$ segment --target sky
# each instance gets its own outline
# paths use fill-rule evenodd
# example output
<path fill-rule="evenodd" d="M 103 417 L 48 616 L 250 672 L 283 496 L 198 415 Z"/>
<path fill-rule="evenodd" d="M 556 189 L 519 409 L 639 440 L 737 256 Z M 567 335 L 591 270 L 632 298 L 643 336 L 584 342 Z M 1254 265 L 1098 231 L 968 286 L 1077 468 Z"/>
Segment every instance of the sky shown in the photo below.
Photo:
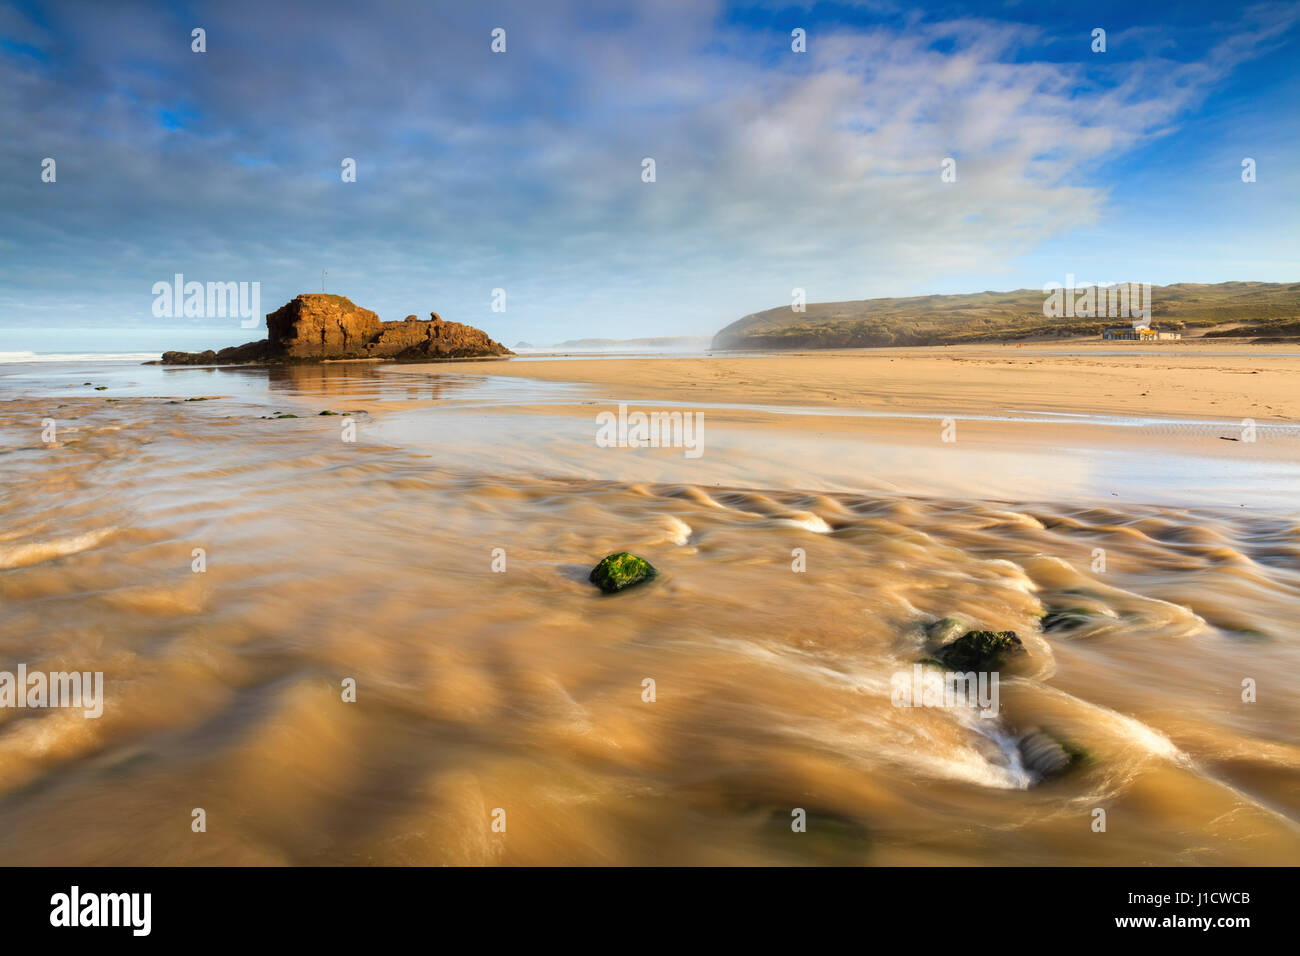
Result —
<path fill-rule="evenodd" d="M 133 348 L 218 347 L 263 337 L 230 317 L 160 318 L 154 314 L 156 282 L 258 282 L 263 314 L 301 293 L 327 289 L 391 319 L 430 313 L 477 326 L 508 345 L 590 337 L 707 336 L 748 313 L 789 304 L 797 287 L 810 302 L 1040 287 L 1055 281 L 1207 282 L 1300 280 L 1300 3 L 1061 3 L 723 2 L 719 0 L 456 2 L 0 2 L 0 349 L 64 350 L 80 342 Z M 1254 159 L 1255 182 L 1242 182 L 1244 159 Z M 495 29 L 504 30 L 505 52 L 492 50 Z M 344 160 L 355 160 L 355 182 L 344 181 Z M 194 51 L 194 29 L 203 29 L 205 52 Z"/>

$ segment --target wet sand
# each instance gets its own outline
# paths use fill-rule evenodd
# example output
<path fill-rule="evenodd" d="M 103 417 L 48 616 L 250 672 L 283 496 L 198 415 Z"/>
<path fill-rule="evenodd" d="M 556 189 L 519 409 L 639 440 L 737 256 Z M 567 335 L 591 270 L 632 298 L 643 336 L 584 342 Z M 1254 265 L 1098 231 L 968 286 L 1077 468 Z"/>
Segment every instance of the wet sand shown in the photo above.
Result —
<path fill-rule="evenodd" d="M 645 397 L 693 401 L 825 406 L 868 410 L 958 415 L 1014 409 L 1063 414 L 1103 414 L 1300 422 L 1300 345 L 1227 345 L 1197 340 L 1149 346 L 1089 341 L 1038 345 L 889 349 L 749 355 L 730 352 L 707 358 L 608 358 L 597 360 L 512 360 L 506 363 L 471 363 L 459 370 L 469 374 L 504 375 L 551 382 L 578 382 L 632 389 Z"/>
<path fill-rule="evenodd" d="M 46 369 L 0 368 L 0 669 L 103 671 L 105 712 L 0 709 L 0 859 L 9 864 L 257 863 L 540 864 L 552 863 L 1151 864 L 1282 865 L 1300 860 L 1300 651 L 1293 632 L 1300 587 L 1294 395 L 1275 394 L 1270 377 L 1294 375 L 1298 359 L 1250 353 L 1191 370 L 1173 359 L 1146 372 L 1154 396 L 1204 377 L 1197 401 L 1233 402 L 1221 409 L 1161 400 L 1140 420 L 1121 414 L 1138 374 L 1059 356 L 1053 375 L 976 356 L 894 355 L 506 362 L 435 367 L 348 365 L 277 369 L 167 369 L 93 363 Z M 1004 682 L 996 721 L 953 708 L 896 708 L 890 678 L 925 654 L 925 624 L 947 615 L 1020 634 L 1031 655 Z M 594 415 L 617 401 L 705 414 L 704 452 L 596 446 Z M 662 573 L 651 585 L 607 598 L 585 581 L 596 559 L 623 548 L 646 556 Z M 1042 778 L 1022 763 L 1016 741 L 1039 726 L 1087 755 L 1062 778 Z M 1231 441 L 1245 396 L 1279 411 L 1256 442 Z M 1045 611 L 1083 606 L 1090 612 L 1077 628 L 1043 629 Z M 1070 377 L 1130 383 L 1109 396 Z M 792 810 L 808 812 L 808 833 L 790 831 Z M 59 423 L 57 441 L 41 441 L 43 419 Z M 940 437 L 946 416 L 956 417 L 956 442 Z M 208 831 L 192 832 L 192 810 L 202 807 Z M 1091 829 L 1096 808 L 1108 812 L 1106 833 Z M 1243 680 L 1258 684 L 1257 700 L 1242 701 Z"/>

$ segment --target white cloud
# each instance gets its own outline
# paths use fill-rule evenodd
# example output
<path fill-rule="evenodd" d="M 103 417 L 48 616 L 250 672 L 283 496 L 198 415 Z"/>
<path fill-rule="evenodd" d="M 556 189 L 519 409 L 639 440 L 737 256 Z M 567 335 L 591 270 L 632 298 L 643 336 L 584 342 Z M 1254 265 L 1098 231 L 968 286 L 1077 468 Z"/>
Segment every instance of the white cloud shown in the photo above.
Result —
<path fill-rule="evenodd" d="M 1045 40 L 1035 27 L 973 19 L 856 31 L 817 30 L 805 55 L 789 53 L 786 33 L 718 26 L 718 5 L 679 0 L 601 15 L 578 3 L 400 13 L 397 7 L 227 5 L 212 11 L 206 60 L 176 41 L 177 23 L 138 9 L 110 22 L 90 7 L 62 25 L 77 36 L 63 43 L 82 65 L 48 75 L 3 64 L 4 109 L 61 160 L 60 188 L 77 203 L 52 207 L 49 191 L 11 185 L 31 164 L 29 145 L 0 146 L 6 235 L 20 235 L 30 250 L 21 299 L 38 292 L 68 303 L 87 295 L 117 303 L 117 315 L 146 312 L 151 283 L 176 271 L 225 280 L 261 280 L 268 300 L 313 287 L 323 265 L 352 298 L 391 317 L 434 308 L 511 340 L 714 330 L 748 311 L 780 304 L 800 285 L 814 301 L 898 294 L 952 274 L 987 273 L 1049 238 L 1097 221 L 1108 200 L 1094 167 L 1170 127 L 1237 64 L 1289 28 L 1296 15 L 1276 6 L 1256 9 L 1196 64 L 1150 58 L 1058 62 L 1033 57 Z M 197 118 L 180 134 L 159 128 L 155 108 L 192 107 Z M 486 310 L 494 286 L 509 289 L 511 314 L 496 318 Z M 361 178 L 354 188 L 338 183 L 341 157 L 357 156 Z M 509 53 L 492 57 L 487 32 L 498 24 L 509 30 Z M 641 157 L 657 159 L 658 183 L 640 182 Z M 940 162 L 956 157 L 958 183 L 940 182 Z"/>

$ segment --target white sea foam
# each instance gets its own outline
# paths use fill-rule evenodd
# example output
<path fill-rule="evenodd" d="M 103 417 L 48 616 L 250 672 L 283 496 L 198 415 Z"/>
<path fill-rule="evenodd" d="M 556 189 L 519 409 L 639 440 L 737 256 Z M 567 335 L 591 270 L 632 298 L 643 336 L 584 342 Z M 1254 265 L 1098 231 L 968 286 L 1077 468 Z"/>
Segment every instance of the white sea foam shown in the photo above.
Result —
<path fill-rule="evenodd" d="M 687 544 L 692 533 L 692 528 L 682 520 L 672 516 L 666 516 L 667 527 L 666 532 L 666 539 L 679 546 Z"/>
<path fill-rule="evenodd" d="M 830 533 L 833 529 L 819 516 L 810 512 L 801 511 L 782 516 L 778 519 L 780 523 L 797 527 L 817 533 Z"/>
<path fill-rule="evenodd" d="M 0 352 L 0 364 L 43 363 L 99 361 L 142 361 L 159 360 L 161 352 L 82 353 L 39 353 L 28 351 L 18 351 L 16 352 Z"/>
<path fill-rule="evenodd" d="M 36 542 L 27 542 L 0 545 L 0 569 L 8 569 L 26 566 L 84 551 L 95 547 L 116 529 L 105 528 L 69 537 Z"/>

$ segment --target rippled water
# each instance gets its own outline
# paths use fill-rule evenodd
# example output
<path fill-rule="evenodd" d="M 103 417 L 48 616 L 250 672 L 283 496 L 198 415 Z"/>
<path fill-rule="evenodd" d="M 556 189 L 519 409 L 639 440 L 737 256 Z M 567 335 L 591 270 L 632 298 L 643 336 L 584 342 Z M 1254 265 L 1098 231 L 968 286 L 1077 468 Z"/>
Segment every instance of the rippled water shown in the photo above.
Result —
<path fill-rule="evenodd" d="M 1300 661 L 1294 625 L 1300 592 L 1300 522 L 1286 507 L 1186 508 L 1050 494 L 1058 476 L 1046 473 L 1023 500 L 891 489 L 846 475 L 816 487 L 720 432 L 709 473 L 662 453 L 644 479 L 625 453 L 605 472 L 587 421 L 525 412 L 515 406 L 590 401 L 578 390 L 397 373 L 362 367 L 220 371 L 88 364 L 37 369 L 12 366 L 0 375 L 0 669 L 104 671 L 105 715 L 96 721 L 72 710 L 0 709 L 0 860 L 6 863 L 458 863 L 1283 864 L 1300 860 Z M 890 703 L 890 678 L 925 654 L 923 625 L 949 615 L 1022 636 L 1031 656 L 1001 682 L 1001 716 L 990 722 L 962 709 L 904 709 Z M 585 579 L 601 555 L 626 548 L 649 558 L 662 573 L 650 586 L 603 597 Z M 1039 727 L 1087 754 L 1077 770 L 1045 781 L 1022 765 L 1015 741 Z M 1087 608 L 1080 627 L 1043 632 L 1044 610 Z M 314 414 L 374 403 L 353 416 L 358 441 L 341 441 L 342 418 Z M 791 833 L 791 809 L 808 811 L 808 833 Z M 58 422 L 57 442 L 40 441 L 43 418 Z M 206 810 L 207 832 L 191 832 L 192 809 Z M 1257 682 L 1258 701 L 1242 702 L 1244 679 Z M 1095 809 L 1106 810 L 1107 832 L 1092 831 Z M 340 699 L 347 678 L 356 681 L 356 703 Z M 193 572 L 194 548 L 204 549 L 206 572 Z M 792 571 L 795 548 L 806 553 L 806 572 Z"/>

